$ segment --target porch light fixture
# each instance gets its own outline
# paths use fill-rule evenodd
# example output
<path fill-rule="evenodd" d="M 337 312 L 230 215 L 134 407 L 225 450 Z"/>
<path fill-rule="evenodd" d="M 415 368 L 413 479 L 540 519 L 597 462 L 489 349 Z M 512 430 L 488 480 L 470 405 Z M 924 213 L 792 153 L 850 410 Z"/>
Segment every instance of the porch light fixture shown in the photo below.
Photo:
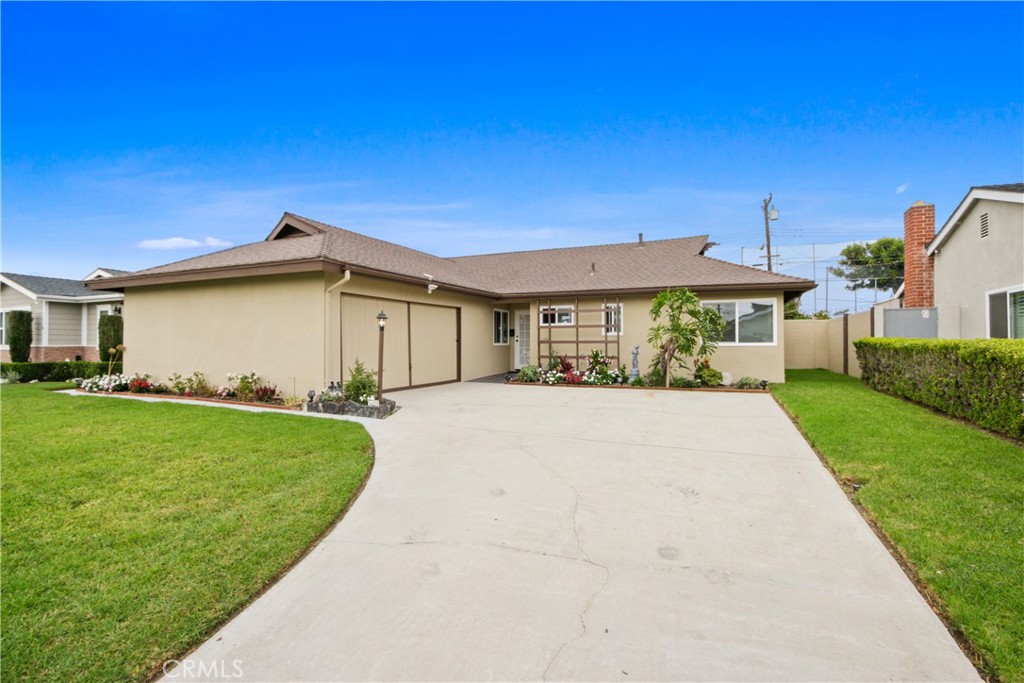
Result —
<path fill-rule="evenodd" d="M 376 316 L 379 328 L 379 335 L 377 391 L 377 401 L 379 406 L 382 398 L 383 376 L 384 346 L 384 333 L 386 322 L 388 317 L 383 310 Z"/>

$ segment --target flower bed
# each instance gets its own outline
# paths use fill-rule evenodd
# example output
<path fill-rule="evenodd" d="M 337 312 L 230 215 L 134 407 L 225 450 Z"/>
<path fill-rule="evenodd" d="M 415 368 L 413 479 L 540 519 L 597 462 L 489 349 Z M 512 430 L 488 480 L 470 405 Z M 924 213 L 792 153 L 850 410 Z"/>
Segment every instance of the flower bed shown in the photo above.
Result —
<path fill-rule="evenodd" d="M 520 369 L 518 377 L 507 381 L 520 384 L 538 384 L 562 386 L 608 386 L 661 389 L 693 389 L 727 391 L 767 391 L 767 382 L 751 377 L 743 377 L 734 384 L 723 385 L 723 373 L 711 367 L 708 359 L 695 359 L 693 377 L 672 377 L 669 386 L 665 387 L 664 376 L 656 372 L 630 379 L 624 365 L 617 368 L 611 366 L 611 361 L 598 350 L 594 350 L 589 354 L 586 370 L 578 370 L 567 356 L 563 355 L 554 360 L 546 371 L 531 364 Z"/>
<path fill-rule="evenodd" d="M 167 397 L 284 408 L 297 409 L 305 400 L 298 397 L 281 397 L 275 386 L 265 384 L 257 373 L 228 374 L 229 385 L 213 388 L 201 372 L 195 372 L 186 378 L 176 373 L 169 377 L 167 383 L 155 382 L 149 374 L 128 375 L 119 373 L 72 380 L 83 391 L 90 393 L 121 393 L 161 395 Z"/>

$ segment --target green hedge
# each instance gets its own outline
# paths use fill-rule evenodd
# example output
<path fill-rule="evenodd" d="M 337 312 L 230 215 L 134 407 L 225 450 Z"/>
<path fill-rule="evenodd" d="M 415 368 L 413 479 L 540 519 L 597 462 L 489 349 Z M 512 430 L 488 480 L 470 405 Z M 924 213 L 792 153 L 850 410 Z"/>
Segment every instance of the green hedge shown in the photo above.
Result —
<path fill-rule="evenodd" d="M 854 342 L 864 381 L 874 389 L 906 398 L 935 408 L 950 415 L 961 418 L 1024 441 L 1024 340 L 999 339 L 951 340 L 866 338 Z"/>
<path fill-rule="evenodd" d="M 67 361 L 63 362 L 28 362 L 22 363 L 8 362 L 0 363 L 0 374 L 15 370 L 20 375 L 22 383 L 34 380 L 43 381 L 67 381 L 73 378 L 87 378 L 107 374 L 108 368 L 108 363 L 81 361 Z M 122 362 L 113 363 L 112 372 L 117 373 L 123 372 Z"/>
<path fill-rule="evenodd" d="M 101 362 L 108 362 L 110 359 L 110 350 L 123 343 L 123 318 L 119 315 L 104 315 L 99 317 L 98 326 L 98 343 L 100 358 Z"/>

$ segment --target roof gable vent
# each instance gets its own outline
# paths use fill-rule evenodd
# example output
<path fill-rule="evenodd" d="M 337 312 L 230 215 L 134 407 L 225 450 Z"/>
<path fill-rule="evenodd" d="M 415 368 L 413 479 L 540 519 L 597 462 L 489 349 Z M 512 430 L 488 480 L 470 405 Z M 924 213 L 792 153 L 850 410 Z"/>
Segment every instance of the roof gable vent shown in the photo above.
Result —
<path fill-rule="evenodd" d="M 988 213 L 983 213 L 980 218 L 980 234 L 981 238 L 987 238 L 989 234 L 989 220 Z"/>
<path fill-rule="evenodd" d="M 310 234 L 292 225 L 284 225 L 272 239 L 281 239 L 304 236 L 308 236 Z"/>

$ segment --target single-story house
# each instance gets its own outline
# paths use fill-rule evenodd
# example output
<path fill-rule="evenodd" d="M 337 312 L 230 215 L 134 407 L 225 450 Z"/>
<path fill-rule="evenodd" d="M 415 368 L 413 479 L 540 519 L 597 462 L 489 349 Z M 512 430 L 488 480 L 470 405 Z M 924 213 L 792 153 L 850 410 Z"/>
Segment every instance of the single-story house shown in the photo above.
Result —
<path fill-rule="evenodd" d="M 130 314 L 125 318 L 126 372 L 147 372 L 157 377 L 202 370 L 211 382 L 224 382 L 225 373 L 255 370 L 287 394 L 301 394 L 342 378 L 358 358 L 370 369 L 378 368 L 378 312 L 386 313 L 383 385 L 388 390 L 493 376 L 564 353 L 581 361 L 595 348 L 629 367 L 632 347 L 639 346 L 642 372 L 654 354 L 646 338 L 652 323 L 648 313 L 654 294 L 669 287 L 689 287 L 728 319 L 726 337 L 712 363 L 737 378 L 746 374 L 774 382 L 784 381 L 783 303 L 816 286 L 809 280 L 762 271 L 707 257 L 708 236 L 604 245 L 443 258 L 287 213 L 262 241 L 86 284 L 94 290 L 123 290 Z"/>
<path fill-rule="evenodd" d="M 1024 183 L 972 187 L 936 234 L 934 206 L 920 201 L 911 206 L 904 215 L 904 284 L 897 290 L 893 301 L 883 303 L 882 307 L 891 309 L 894 304 L 909 311 L 897 315 L 914 318 L 911 325 L 899 327 L 900 334 L 944 338 L 1024 338 Z M 886 323 L 885 336 L 894 336 Z M 918 315 L 930 321 L 917 320 Z"/>
<path fill-rule="evenodd" d="M 94 290 L 87 287 L 83 282 L 94 282 L 103 278 L 126 276 L 130 271 L 103 268 L 92 271 L 83 281 L 76 280 L 9 273 L 0 273 L 0 360 L 10 361 L 10 351 L 7 341 L 7 313 L 23 309 L 33 313 L 33 342 L 30 352 L 30 361 L 99 360 L 98 341 L 98 321 L 103 315 L 121 315 L 125 297 L 120 293 Z"/>

